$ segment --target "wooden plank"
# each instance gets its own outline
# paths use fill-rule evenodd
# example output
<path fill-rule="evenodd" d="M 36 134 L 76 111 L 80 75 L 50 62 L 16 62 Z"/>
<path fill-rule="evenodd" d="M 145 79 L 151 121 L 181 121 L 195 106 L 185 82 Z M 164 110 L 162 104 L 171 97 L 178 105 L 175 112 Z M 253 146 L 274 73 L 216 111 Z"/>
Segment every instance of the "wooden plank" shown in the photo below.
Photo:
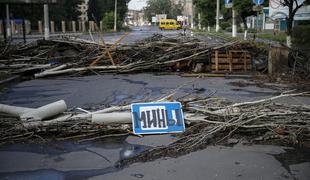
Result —
<path fill-rule="evenodd" d="M 218 71 L 218 67 L 219 63 L 218 58 L 218 51 L 215 51 L 215 61 L 216 67 L 216 71 Z"/>
<path fill-rule="evenodd" d="M 233 69 L 232 68 L 232 54 L 233 53 L 229 52 L 229 69 L 231 73 Z"/>
<path fill-rule="evenodd" d="M 247 66 L 241 65 L 233 65 L 231 66 L 228 64 L 224 65 L 218 65 L 217 69 L 216 66 L 217 65 L 212 65 L 212 70 L 216 70 L 216 71 L 225 69 L 226 70 L 230 70 L 228 71 L 234 70 L 238 70 L 236 69 L 243 70 L 246 68 L 246 70 L 250 70 L 252 67 L 252 66 L 248 64 Z"/>
<path fill-rule="evenodd" d="M 244 63 L 245 60 L 247 64 L 250 64 L 251 63 L 251 59 L 244 59 L 246 58 L 242 59 L 237 59 L 233 58 L 232 61 L 233 64 Z M 230 61 L 226 58 L 218 58 L 218 63 L 221 64 L 228 64 L 229 62 Z M 215 64 L 215 58 L 210 60 L 212 61 L 211 62 Z"/>
<path fill-rule="evenodd" d="M 237 58 L 245 57 L 244 56 L 244 54 L 236 54 L 232 53 L 232 57 Z M 227 58 L 228 57 L 227 54 L 218 54 L 218 57 L 221 58 Z M 250 54 L 246 54 L 246 57 L 251 58 L 251 55 Z M 212 58 L 215 58 L 215 54 L 212 54 Z"/>
<path fill-rule="evenodd" d="M 244 71 L 247 71 L 247 63 L 246 54 L 244 52 Z"/>

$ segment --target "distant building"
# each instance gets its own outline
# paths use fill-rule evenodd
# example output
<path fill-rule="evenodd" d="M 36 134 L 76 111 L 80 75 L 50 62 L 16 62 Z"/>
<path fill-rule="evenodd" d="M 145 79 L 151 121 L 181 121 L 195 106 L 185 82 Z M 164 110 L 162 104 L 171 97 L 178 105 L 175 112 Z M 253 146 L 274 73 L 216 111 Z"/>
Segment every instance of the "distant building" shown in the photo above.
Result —
<path fill-rule="evenodd" d="M 148 24 L 147 20 L 144 18 L 144 14 L 143 10 L 128 10 L 127 15 L 126 21 L 125 21 L 127 25 L 139 26 L 143 26 Z"/>
<path fill-rule="evenodd" d="M 190 26 L 191 24 L 191 28 L 194 28 L 194 9 L 193 0 L 183 0 L 182 4 L 183 6 L 183 15 L 187 17 L 188 21 L 187 22 Z"/>
<path fill-rule="evenodd" d="M 81 14 L 80 13 L 79 19 L 82 21 L 88 21 L 88 13 L 87 15 L 88 8 L 88 4 L 89 0 L 83 0 L 80 2 L 82 3 L 78 5 L 78 10 Z"/>
<path fill-rule="evenodd" d="M 247 18 L 248 26 L 248 27 L 263 30 L 285 31 L 286 31 L 287 27 L 286 18 L 288 15 L 288 8 L 281 5 L 280 2 L 276 1 L 270 1 L 269 6 L 264 8 L 263 11 L 258 18 L 255 16 L 249 17 Z M 299 9 L 294 17 L 294 20 L 293 25 L 296 25 L 302 21 L 306 20 L 310 20 L 310 5 L 305 5 Z"/>

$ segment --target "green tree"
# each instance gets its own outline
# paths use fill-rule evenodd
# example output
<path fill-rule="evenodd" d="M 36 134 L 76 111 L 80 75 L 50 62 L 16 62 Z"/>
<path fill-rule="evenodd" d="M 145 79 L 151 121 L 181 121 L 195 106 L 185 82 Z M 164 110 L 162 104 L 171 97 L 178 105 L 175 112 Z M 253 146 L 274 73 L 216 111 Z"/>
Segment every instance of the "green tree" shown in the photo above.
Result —
<path fill-rule="evenodd" d="M 194 0 L 193 2 L 195 6 L 197 11 L 196 12 L 201 14 L 201 25 L 205 27 L 209 26 L 208 25 L 212 26 L 215 25 L 216 19 L 215 21 L 216 13 L 216 1 L 214 0 Z"/>
<path fill-rule="evenodd" d="M 110 30 L 114 28 L 114 12 L 110 11 L 112 12 L 106 12 L 103 17 L 102 20 L 104 27 L 103 25 L 104 30 Z M 117 22 L 117 27 L 121 27 L 122 26 L 122 22 L 123 21 L 119 20 Z M 118 19 L 120 19 L 119 15 L 117 18 Z"/>
<path fill-rule="evenodd" d="M 245 29 L 249 28 L 247 26 L 246 18 L 249 16 L 255 15 L 257 13 L 252 10 L 253 6 L 253 5 L 252 1 L 248 0 L 233 0 L 233 6 L 237 12 L 238 14 L 238 15 L 242 21 L 243 25 L 244 23 L 244 27 Z"/>
<path fill-rule="evenodd" d="M 283 0 L 282 3 L 282 5 L 288 7 L 288 16 L 286 17 L 287 25 L 287 45 L 290 46 L 291 46 L 291 38 L 293 25 L 294 17 L 298 10 L 303 6 L 307 4 L 310 4 L 310 0 Z"/>
<path fill-rule="evenodd" d="M 82 3 L 81 2 L 81 0 L 65 0 L 63 1 L 56 1 L 59 3 L 49 5 L 50 19 L 54 20 L 55 21 L 59 21 L 63 20 L 67 21 L 78 20 L 78 15 L 79 17 L 80 13 L 78 10 L 78 4 Z"/>
<path fill-rule="evenodd" d="M 104 22 L 105 27 L 110 27 L 110 23 L 114 23 L 114 15 L 115 4 L 115 0 L 90 0 L 88 6 L 89 4 L 88 14 L 89 20 L 94 20 L 98 22 L 102 20 L 106 21 Z M 126 16 L 127 10 L 128 12 L 128 2 L 131 0 L 118 0 L 117 3 L 117 14 L 118 20 L 117 24 L 118 28 L 120 28 Z M 115 25 L 113 24 L 112 28 Z M 105 22 L 108 21 L 110 22 Z"/>
<path fill-rule="evenodd" d="M 150 22 L 151 18 L 151 17 L 156 15 L 157 14 L 167 14 L 167 18 L 170 19 L 176 19 L 178 15 L 181 15 L 182 13 L 183 7 L 179 4 L 175 4 L 170 0 L 149 0 L 147 3 L 147 5 L 144 10 L 145 16 Z"/>
<path fill-rule="evenodd" d="M 56 22 L 56 25 L 60 25 L 61 24 L 57 22 L 64 20 L 66 21 L 77 20 L 78 18 L 79 13 L 77 9 L 77 5 L 80 4 L 81 0 L 67 0 L 65 1 L 59 1 L 55 4 L 50 4 L 49 7 L 49 12 L 50 20 L 52 20 Z M 33 28 L 36 28 L 38 19 L 43 21 L 43 4 L 11 4 L 10 7 L 10 14 L 11 18 L 16 19 L 23 19 L 23 18 L 31 21 L 32 23 L 31 24 Z"/>

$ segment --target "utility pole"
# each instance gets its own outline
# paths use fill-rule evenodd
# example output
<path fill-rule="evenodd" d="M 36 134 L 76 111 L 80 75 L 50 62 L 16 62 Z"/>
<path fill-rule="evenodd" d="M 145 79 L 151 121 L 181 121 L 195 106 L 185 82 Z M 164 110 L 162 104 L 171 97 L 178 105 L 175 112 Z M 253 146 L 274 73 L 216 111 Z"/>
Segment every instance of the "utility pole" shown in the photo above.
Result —
<path fill-rule="evenodd" d="M 220 8 L 220 0 L 217 0 L 216 15 L 216 32 L 218 32 L 220 28 L 219 24 L 219 20 Z"/>
<path fill-rule="evenodd" d="M 49 15 L 48 4 L 44 4 L 44 39 L 47 40 L 49 39 Z"/>
<path fill-rule="evenodd" d="M 117 29 L 117 0 L 115 0 L 115 6 L 114 19 L 114 30 L 116 33 Z"/>
<path fill-rule="evenodd" d="M 237 32 L 236 17 L 236 11 L 233 7 L 232 9 L 232 16 L 233 20 L 232 25 L 232 37 L 237 37 Z"/>
<path fill-rule="evenodd" d="M 6 4 L 6 24 L 7 38 L 9 39 L 11 36 L 11 30 L 10 17 L 9 10 L 9 6 L 10 5 Z"/>

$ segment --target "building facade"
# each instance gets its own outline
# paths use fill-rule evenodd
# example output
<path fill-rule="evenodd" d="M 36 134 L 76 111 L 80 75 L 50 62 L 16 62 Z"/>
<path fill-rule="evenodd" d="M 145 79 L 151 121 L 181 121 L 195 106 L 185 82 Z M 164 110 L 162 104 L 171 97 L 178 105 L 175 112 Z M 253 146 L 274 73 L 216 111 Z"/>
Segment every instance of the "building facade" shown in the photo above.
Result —
<path fill-rule="evenodd" d="M 81 4 L 79 4 L 77 8 L 78 8 L 79 13 L 80 11 L 80 15 L 79 17 L 80 21 L 88 21 L 88 13 L 87 15 L 88 8 L 88 4 L 89 0 L 82 0 Z"/>
<path fill-rule="evenodd" d="M 138 26 L 143 26 L 148 24 L 148 23 L 144 17 L 144 13 L 143 10 L 128 10 L 127 14 L 127 18 L 126 18 L 125 22 L 127 25 Z"/>

